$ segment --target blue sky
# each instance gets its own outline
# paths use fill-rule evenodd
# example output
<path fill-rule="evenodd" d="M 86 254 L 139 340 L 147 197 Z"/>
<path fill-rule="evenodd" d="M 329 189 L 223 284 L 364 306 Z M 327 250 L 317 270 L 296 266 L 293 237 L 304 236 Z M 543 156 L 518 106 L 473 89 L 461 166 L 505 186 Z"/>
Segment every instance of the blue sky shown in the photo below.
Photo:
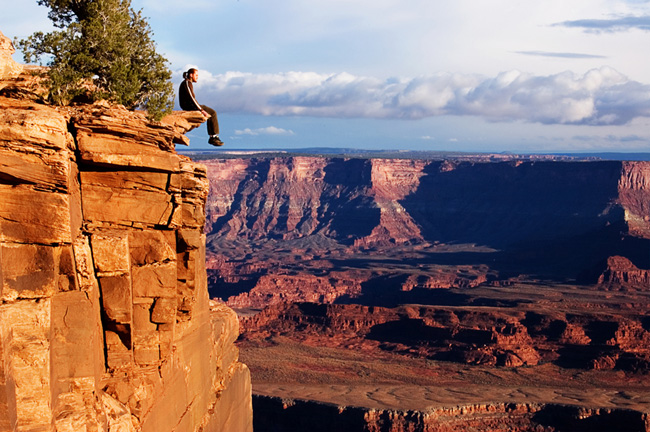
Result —
<path fill-rule="evenodd" d="M 181 81 L 181 72 L 191 66 L 200 68 L 200 79 L 195 87 L 199 101 L 218 110 L 222 137 L 228 148 L 293 148 L 318 146 L 382 149 L 537 152 L 650 151 L 650 64 L 645 53 L 650 45 L 650 1 L 614 0 L 465 0 L 283 0 L 275 3 L 268 0 L 132 0 L 132 6 L 143 11 L 151 26 L 160 52 L 169 59 L 176 86 Z M 12 38 L 51 28 L 45 8 L 36 5 L 36 0 L 0 1 L 0 31 Z M 208 148 L 204 126 L 190 133 L 192 148 Z"/>

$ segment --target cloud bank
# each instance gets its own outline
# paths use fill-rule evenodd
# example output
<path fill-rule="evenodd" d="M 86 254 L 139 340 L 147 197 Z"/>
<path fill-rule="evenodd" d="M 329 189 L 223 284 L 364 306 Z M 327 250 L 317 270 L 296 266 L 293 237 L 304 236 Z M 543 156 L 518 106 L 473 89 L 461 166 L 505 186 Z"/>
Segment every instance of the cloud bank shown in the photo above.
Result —
<path fill-rule="evenodd" d="M 630 16 L 618 17 L 607 19 L 586 19 L 567 21 L 555 24 L 555 26 L 578 28 L 588 31 L 597 32 L 619 32 L 633 29 L 637 29 L 645 31 L 650 31 L 650 16 L 645 15 L 643 16 Z"/>
<path fill-rule="evenodd" d="M 270 127 L 252 129 L 248 128 L 241 130 L 235 130 L 235 135 L 249 135 L 253 136 L 264 135 L 294 135 L 294 131 L 272 126 L 268 126 Z"/>
<path fill-rule="evenodd" d="M 540 76 L 515 71 L 503 72 L 492 78 L 479 75 L 443 73 L 408 79 L 381 79 L 351 75 L 347 73 L 321 74 L 310 72 L 291 72 L 272 74 L 259 74 L 236 72 L 214 75 L 204 70 L 201 80 L 196 86 L 200 101 L 206 100 L 221 112 L 282 116 L 301 116 L 347 118 L 418 119 L 442 115 L 479 116 L 489 121 L 502 122 L 520 121 L 547 124 L 624 125 L 639 117 L 650 117 L 650 86 L 629 79 L 612 68 L 602 67 L 580 75 L 570 72 Z"/>

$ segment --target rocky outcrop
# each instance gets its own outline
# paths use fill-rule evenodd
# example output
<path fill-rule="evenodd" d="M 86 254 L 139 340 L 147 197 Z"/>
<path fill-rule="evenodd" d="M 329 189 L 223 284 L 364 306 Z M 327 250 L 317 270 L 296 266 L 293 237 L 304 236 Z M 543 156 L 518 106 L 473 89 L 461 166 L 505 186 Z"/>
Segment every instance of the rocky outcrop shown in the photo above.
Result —
<path fill-rule="evenodd" d="M 23 67 L 14 61 L 11 56 L 16 52 L 11 41 L 0 31 L 0 79 L 12 78 L 18 75 L 22 71 Z"/>
<path fill-rule="evenodd" d="M 625 289 L 636 288 L 642 290 L 646 290 L 650 285 L 650 270 L 646 269 L 640 269 L 633 264 L 629 259 L 619 256 L 608 257 L 606 268 L 600 276 L 597 283 L 602 287 L 610 289 Z"/>
<path fill-rule="evenodd" d="M 437 432 L 460 432 L 469 430 L 522 432 L 535 431 L 545 432 L 562 431 L 578 431 L 609 432 L 615 430 L 621 432 L 646 432 L 650 430 L 650 421 L 648 414 L 626 409 L 592 409 L 553 404 L 515 403 L 488 403 L 482 404 L 432 408 L 425 411 L 410 411 L 371 409 L 356 407 L 336 406 L 304 400 L 288 400 L 274 397 L 254 396 L 254 407 L 256 414 L 255 430 L 261 432 L 269 431 L 292 432 L 307 430 L 316 432 L 336 430 L 348 430 L 376 432 L 401 432 L 414 431 Z"/>
<path fill-rule="evenodd" d="M 241 318 L 243 341 L 282 336 L 319 346 L 369 348 L 418 357 L 475 365 L 517 367 L 552 362 L 564 367 L 587 369 L 615 369 L 633 372 L 644 372 L 650 369 L 650 333 L 646 319 L 641 315 L 630 317 L 564 313 L 555 313 L 467 307 L 402 306 L 394 308 L 356 305 L 331 305 L 308 303 L 292 303 L 269 306 L 253 316 Z"/>
<path fill-rule="evenodd" d="M 619 183 L 619 191 L 620 199 L 626 211 L 625 215 L 631 231 L 638 236 L 648 239 L 650 238 L 650 162 L 624 162 L 622 173 Z"/>
<path fill-rule="evenodd" d="M 238 337 L 238 321 L 233 311 L 223 305 L 209 302 L 205 264 L 204 206 L 209 188 L 205 167 L 175 153 L 174 142 L 183 142 L 183 134 L 203 121 L 190 114 L 176 114 L 159 123 L 148 122 L 144 114 L 105 104 L 57 110 L 27 100 L 0 98 L 0 360 L 0 431 L 252 431 L 251 392 L 248 368 L 239 362 L 234 340 Z"/>
<path fill-rule="evenodd" d="M 23 99 L 34 100 L 42 100 L 47 98 L 48 89 L 45 84 L 47 67 L 31 65 L 23 65 L 15 62 L 11 57 L 15 50 L 10 40 L 0 32 L 0 96 Z"/>

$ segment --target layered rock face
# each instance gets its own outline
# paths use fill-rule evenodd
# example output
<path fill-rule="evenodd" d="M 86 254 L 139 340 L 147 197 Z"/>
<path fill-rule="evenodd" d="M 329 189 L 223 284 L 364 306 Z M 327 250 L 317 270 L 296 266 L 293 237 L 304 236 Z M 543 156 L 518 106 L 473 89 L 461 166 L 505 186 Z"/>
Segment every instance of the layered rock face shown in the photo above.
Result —
<path fill-rule="evenodd" d="M 426 251 L 427 259 L 419 259 L 419 265 L 437 264 L 415 272 L 409 269 L 405 280 L 390 282 L 406 292 L 414 286 L 463 287 L 489 282 L 507 283 L 522 274 L 561 280 L 581 278 L 595 284 L 610 257 L 622 256 L 638 269 L 631 279 L 642 281 L 650 275 L 650 259 L 645 251 L 650 247 L 650 188 L 650 162 L 576 162 L 520 161 L 485 163 L 449 161 L 334 159 L 312 157 L 206 160 L 212 189 L 206 206 L 209 249 L 215 253 L 208 256 L 211 279 L 220 288 L 212 293 L 238 307 L 258 307 L 282 300 L 277 286 L 286 287 L 284 300 L 334 302 L 337 298 L 359 296 L 366 285 L 381 284 L 376 271 L 339 272 L 338 265 L 371 253 L 404 261 Z M 297 270 L 304 264 L 312 275 L 328 275 L 315 282 Z"/>
<path fill-rule="evenodd" d="M 650 164 L 645 162 L 521 162 L 483 163 L 436 161 L 360 159 L 338 159 L 294 157 L 289 158 L 206 160 L 213 186 L 208 206 L 208 228 L 212 234 L 231 239 L 244 237 L 252 239 L 294 239 L 320 234 L 347 245 L 401 244 L 407 242 L 463 242 L 499 248 L 537 241 L 544 242 L 579 236 L 621 221 L 639 224 L 632 230 L 644 238 L 650 219 L 648 179 Z"/>
<path fill-rule="evenodd" d="M 183 142 L 183 134 L 203 121 L 188 114 L 173 115 L 158 123 L 148 122 L 143 114 L 101 104 L 58 110 L 26 100 L 0 97 L 0 400 L 0 431 L 252 431 L 249 369 L 239 362 L 234 340 L 238 337 L 238 321 L 233 311 L 223 305 L 209 302 L 205 269 L 204 207 L 208 189 L 205 167 L 175 153 L 174 142 Z"/>
<path fill-rule="evenodd" d="M 288 402 L 279 398 L 257 396 L 254 403 L 257 416 L 256 425 L 263 426 L 272 422 L 276 431 L 283 432 L 298 432 L 304 430 L 323 432 L 335 430 L 353 430 L 375 432 L 404 432 L 415 431 L 438 432 L 460 432 L 475 430 L 490 432 L 504 431 L 515 432 L 544 432 L 588 430 L 594 432 L 630 432 L 645 431 L 648 424 L 648 416 L 634 411 L 605 409 L 589 409 L 551 404 L 519 404 L 515 403 L 466 405 L 449 408 L 432 408 L 424 412 L 412 411 L 366 409 L 353 407 L 339 407 L 327 404 L 319 404 L 302 400 Z"/>

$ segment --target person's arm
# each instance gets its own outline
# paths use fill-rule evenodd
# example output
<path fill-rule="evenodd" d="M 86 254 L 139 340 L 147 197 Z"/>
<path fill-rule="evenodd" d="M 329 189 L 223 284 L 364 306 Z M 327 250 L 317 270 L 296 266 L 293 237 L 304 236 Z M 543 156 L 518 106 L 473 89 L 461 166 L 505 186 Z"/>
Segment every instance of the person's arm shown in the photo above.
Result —
<path fill-rule="evenodd" d="M 201 111 L 204 116 L 207 116 L 207 114 L 201 107 L 201 106 L 196 99 L 193 90 L 193 88 L 187 79 L 182 83 L 185 87 L 184 89 L 188 98 L 191 102 L 191 103 L 194 107 L 195 110 Z"/>

